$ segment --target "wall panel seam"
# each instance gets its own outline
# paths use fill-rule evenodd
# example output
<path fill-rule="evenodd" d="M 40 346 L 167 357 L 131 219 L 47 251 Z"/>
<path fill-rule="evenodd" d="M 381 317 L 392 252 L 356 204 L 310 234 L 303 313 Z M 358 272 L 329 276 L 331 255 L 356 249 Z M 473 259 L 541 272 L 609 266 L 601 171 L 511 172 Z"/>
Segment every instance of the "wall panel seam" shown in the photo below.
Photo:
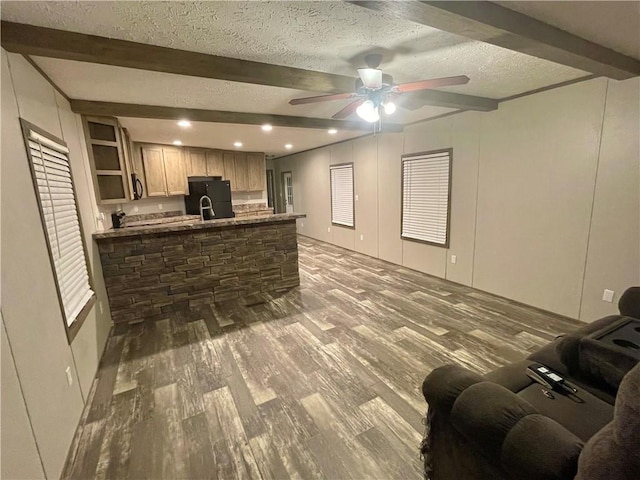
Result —
<path fill-rule="evenodd" d="M 9 346 L 9 351 L 20 389 L 20 396 L 24 406 L 25 412 L 27 416 L 29 427 L 37 453 L 41 468 L 43 473 L 43 477 L 47 479 L 47 477 L 38 442 L 35 433 L 29 410 L 27 406 L 21 379 L 15 360 L 13 349 L 9 335 L 5 325 L 4 318 L 0 309 L 0 318 L 2 322 L 2 326 Z"/>
<path fill-rule="evenodd" d="M 584 301 L 584 293 L 589 254 L 592 232 L 595 201 L 601 152 L 604 125 L 606 117 L 607 101 L 609 85 L 610 80 L 607 78 L 602 105 L 602 118 L 600 127 L 597 152 L 595 170 L 591 200 L 588 234 L 583 267 L 582 281 L 578 314 L 577 318 L 580 319 L 582 315 L 582 309 Z"/>

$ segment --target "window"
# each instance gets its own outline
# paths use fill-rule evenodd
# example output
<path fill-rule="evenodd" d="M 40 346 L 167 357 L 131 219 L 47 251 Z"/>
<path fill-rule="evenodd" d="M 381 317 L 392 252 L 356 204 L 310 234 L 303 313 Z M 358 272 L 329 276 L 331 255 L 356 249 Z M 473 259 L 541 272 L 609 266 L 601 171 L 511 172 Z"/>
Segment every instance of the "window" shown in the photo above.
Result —
<path fill-rule="evenodd" d="M 353 163 L 346 164 L 334 165 L 330 166 L 331 190 L 331 218 L 333 224 L 350 227 L 354 227 L 354 193 L 353 170 Z"/>
<path fill-rule="evenodd" d="M 402 217 L 401 236 L 405 239 L 420 241 L 448 248 L 449 238 L 449 215 L 452 149 L 436 151 L 402 156 Z"/>
<path fill-rule="evenodd" d="M 71 340 L 95 300 L 95 295 L 91 288 L 75 193 L 71 173 L 68 155 L 69 151 L 63 141 L 56 139 L 22 119 L 22 126 L 35 189 L 47 242 L 55 280 L 69 340 Z"/>

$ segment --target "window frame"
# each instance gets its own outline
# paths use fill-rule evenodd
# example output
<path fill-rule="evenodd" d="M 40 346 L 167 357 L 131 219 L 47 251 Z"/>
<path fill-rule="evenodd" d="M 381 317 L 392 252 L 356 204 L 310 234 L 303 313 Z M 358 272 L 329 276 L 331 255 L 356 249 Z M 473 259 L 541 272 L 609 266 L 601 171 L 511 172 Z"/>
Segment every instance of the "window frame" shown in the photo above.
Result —
<path fill-rule="evenodd" d="M 69 171 L 72 187 L 82 246 L 88 277 L 88 281 L 92 294 L 71 324 L 68 325 L 54 258 L 52 248 L 50 244 L 42 205 L 38 187 L 37 179 L 29 144 L 29 132 L 31 131 L 40 135 L 67 148 L 69 147 L 66 142 L 24 119 L 20 118 L 21 125 L 26 154 L 32 179 L 32 183 L 40 217 L 40 221 L 54 279 L 55 286 L 67 340 L 70 345 L 79 331 L 96 301 L 95 289 L 82 222 L 82 218 L 78 204 L 77 192 L 71 166 L 70 153 L 66 155 L 69 162 Z"/>
<path fill-rule="evenodd" d="M 453 156 L 453 148 L 440 149 L 406 154 L 401 155 L 401 196 L 400 235 L 401 239 L 404 240 L 433 246 L 448 249 L 450 245 L 451 209 L 452 176 Z M 449 160 L 447 207 L 446 228 L 445 232 L 446 238 L 444 243 L 439 243 L 405 236 L 402 234 L 404 221 L 404 198 L 405 194 L 404 190 L 405 170 L 404 163 L 414 157 L 439 154 L 448 152 Z"/>
<path fill-rule="evenodd" d="M 355 171 L 354 162 L 343 162 L 345 163 L 334 164 L 330 164 L 329 169 L 330 200 L 331 225 L 351 229 L 355 230 L 356 226 L 355 203 Z M 331 176 L 332 170 L 335 168 L 343 168 L 346 167 L 350 167 L 352 176 L 352 209 L 353 225 L 348 225 L 334 221 L 333 214 L 333 186 Z"/>

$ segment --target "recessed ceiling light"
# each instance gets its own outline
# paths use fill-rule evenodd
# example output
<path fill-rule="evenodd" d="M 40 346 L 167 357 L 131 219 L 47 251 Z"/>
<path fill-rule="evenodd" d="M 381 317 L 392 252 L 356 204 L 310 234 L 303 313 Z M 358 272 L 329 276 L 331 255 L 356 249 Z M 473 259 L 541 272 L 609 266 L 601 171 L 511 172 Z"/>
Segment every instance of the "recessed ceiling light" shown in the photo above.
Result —
<path fill-rule="evenodd" d="M 238 147 L 238 148 L 243 146 L 242 142 L 238 141 L 237 141 L 232 144 L 236 147 Z"/>
<path fill-rule="evenodd" d="M 174 144 L 172 145 L 181 146 L 183 144 L 182 141 L 178 140 L 174 140 L 172 143 Z"/>
<path fill-rule="evenodd" d="M 328 133 L 332 135 L 337 134 L 337 129 L 333 128 L 332 128 L 328 130 Z"/>
<path fill-rule="evenodd" d="M 293 148 L 293 145 L 291 144 L 285 144 L 285 148 L 289 150 Z"/>
<path fill-rule="evenodd" d="M 178 126 L 188 128 L 186 127 L 191 127 L 191 122 L 185 119 L 178 121 L 177 124 Z"/>
<path fill-rule="evenodd" d="M 268 124 L 265 124 L 261 127 L 263 131 L 267 131 L 267 132 L 272 130 L 273 129 L 272 125 Z"/>

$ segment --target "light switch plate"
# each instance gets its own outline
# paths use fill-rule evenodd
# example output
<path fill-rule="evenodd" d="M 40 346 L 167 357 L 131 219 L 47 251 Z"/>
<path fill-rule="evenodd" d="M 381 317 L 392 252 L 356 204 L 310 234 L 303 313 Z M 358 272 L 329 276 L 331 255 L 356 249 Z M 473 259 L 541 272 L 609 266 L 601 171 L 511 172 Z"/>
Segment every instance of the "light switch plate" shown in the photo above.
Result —
<path fill-rule="evenodd" d="M 359 199 L 359 197 L 357 193 L 355 196 L 355 201 L 358 201 Z"/>
<path fill-rule="evenodd" d="M 360 240 L 363 241 L 364 239 L 364 235 L 360 235 Z"/>
<path fill-rule="evenodd" d="M 329 226 L 327 230 L 329 232 L 331 232 L 331 228 Z"/>
<path fill-rule="evenodd" d="M 457 262 L 457 256 L 455 255 L 451 255 L 451 262 L 452 264 L 456 264 Z"/>
<path fill-rule="evenodd" d="M 615 292 L 613 290 L 605 289 L 603 293 L 603 295 L 602 300 L 606 302 L 612 303 L 613 301 L 614 296 Z"/>

